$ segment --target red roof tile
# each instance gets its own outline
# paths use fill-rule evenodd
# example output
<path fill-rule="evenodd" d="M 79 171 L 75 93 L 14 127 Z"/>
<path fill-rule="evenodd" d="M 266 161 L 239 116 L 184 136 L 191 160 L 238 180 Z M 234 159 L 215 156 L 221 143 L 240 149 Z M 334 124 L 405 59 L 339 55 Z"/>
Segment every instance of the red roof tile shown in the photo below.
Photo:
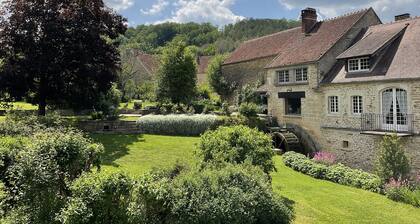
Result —
<path fill-rule="evenodd" d="M 150 75 L 154 75 L 157 71 L 159 67 L 160 62 L 158 56 L 154 55 L 147 54 L 142 52 L 138 52 L 137 54 L 137 58 L 139 61 L 150 74 Z"/>
<path fill-rule="evenodd" d="M 301 31 L 301 27 L 294 28 L 245 42 L 236 49 L 224 63 L 227 64 L 237 63 L 272 56 L 277 56 L 266 68 L 271 68 L 303 63 L 318 60 L 324 54 L 358 21 L 367 11 L 373 9 L 367 9 L 335 18 L 319 22 L 315 26 L 309 36 Z"/>

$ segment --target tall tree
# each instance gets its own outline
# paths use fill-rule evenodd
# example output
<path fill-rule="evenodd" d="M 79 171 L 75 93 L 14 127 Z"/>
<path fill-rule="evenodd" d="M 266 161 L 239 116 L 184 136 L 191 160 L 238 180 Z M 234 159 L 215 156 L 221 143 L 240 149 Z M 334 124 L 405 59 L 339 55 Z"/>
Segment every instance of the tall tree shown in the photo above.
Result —
<path fill-rule="evenodd" d="M 186 43 L 180 38 L 176 38 L 171 42 L 169 43 L 163 51 L 163 54 L 161 60 L 161 66 L 158 73 L 157 99 L 161 102 L 169 101 L 176 104 L 183 103 L 189 103 L 191 99 L 195 96 L 196 90 L 196 68 L 194 56 L 188 51 Z"/>
<path fill-rule="evenodd" d="M 39 114 L 44 116 L 47 104 L 53 106 L 66 106 L 74 109 L 78 109 L 91 107 L 98 98 L 109 90 L 116 78 L 116 74 L 119 68 L 120 61 L 115 39 L 125 32 L 126 28 L 124 19 L 113 11 L 105 6 L 103 0 L 7 0 L 2 3 L 0 14 L 0 53 L 4 64 L 0 72 L 0 92 L 15 98 L 27 97 L 39 105 Z"/>
<path fill-rule="evenodd" d="M 235 88 L 236 87 L 235 83 L 231 83 L 226 80 L 222 73 L 222 65 L 224 61 L 227 57 L 227 55 L 216 55 L 210 62 L 208 66 L 207 73 L 207 77 L 210 85 L 216 93 L 217 93 L 224 99 L 228 98 Z"/>

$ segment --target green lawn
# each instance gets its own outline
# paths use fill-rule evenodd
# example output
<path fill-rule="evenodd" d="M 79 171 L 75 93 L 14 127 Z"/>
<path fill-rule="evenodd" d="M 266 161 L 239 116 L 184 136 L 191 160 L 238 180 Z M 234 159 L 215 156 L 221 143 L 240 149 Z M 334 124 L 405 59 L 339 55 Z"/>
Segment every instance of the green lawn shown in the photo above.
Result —
<path fill-rule="evenodd" d="M 273 180 L 273 189 L 279 194 L 288 198 L 293 201 L 296 214 L 295 223 L 301 224 L 314 223 L 399 223 L 406 223 L 411 224 L 420 223 L 420 210 L 408 205 L 394 202 L 381 195 L 362 190 L 340 185 L 326 181 L 318 180 L 294 171 L 284 166 L 279 156 L 275 160 L 278 171 L 272 174 Z M 92 135 L 94 139 L 104 144 L 106 149 L 103 169 L 107 171 L 122 170 L 134 176 L 139 175 L 155 167 L 167 167 L 178 161 L 190 163 L 195 162 L 194 151 L 199 138 L 187 137 L 177 137 L 146 135 L 142 136 L 134 135 Z"/>
<path fill-rule="evenodd" d="M 13 104 L 12 102 L 13 108 L 13 109 L 20 110 L 37 110 L 38 108 L 38 106 L 37 105 L 33 105 L 29 103 L 23 102 L 14 102 Z M 4 109 L 6 108 L 2 108 L 0 109 Z"/>

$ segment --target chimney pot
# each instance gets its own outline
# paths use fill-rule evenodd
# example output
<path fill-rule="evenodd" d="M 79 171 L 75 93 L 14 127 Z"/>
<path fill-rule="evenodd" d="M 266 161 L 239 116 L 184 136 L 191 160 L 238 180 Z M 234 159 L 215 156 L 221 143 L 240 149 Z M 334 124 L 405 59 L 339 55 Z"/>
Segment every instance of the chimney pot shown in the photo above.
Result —
<path fill-rule="evenodd" d="M 398 21 L 408 19 L 410 18 L 410 14 L 408 13 L 404 13 L 406 14 L 396 15 L 395 17 L 395 21 Z"/>
<path fill-rule="evenodd" d="M 302 28 L 302 32 L 306 34 L 308 34 L 316 23 L 317 23 L 317 14 L 316 9 L 307 7 L 309 8 L 307 8 L 301 11 Z"/>

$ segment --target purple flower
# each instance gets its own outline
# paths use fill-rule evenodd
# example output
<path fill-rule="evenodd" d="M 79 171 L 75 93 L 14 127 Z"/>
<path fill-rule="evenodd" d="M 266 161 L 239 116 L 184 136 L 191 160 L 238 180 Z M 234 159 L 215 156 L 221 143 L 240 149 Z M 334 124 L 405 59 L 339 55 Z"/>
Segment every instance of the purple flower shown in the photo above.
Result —
<path fill-rule="evenodd" d="M 315 153 L 313 159 L 314 161 L 328 165 L 330 165 L 334 164 L 336 160 L 336 157 L 334 153 L 324 151 L 320 151 Z"/>

